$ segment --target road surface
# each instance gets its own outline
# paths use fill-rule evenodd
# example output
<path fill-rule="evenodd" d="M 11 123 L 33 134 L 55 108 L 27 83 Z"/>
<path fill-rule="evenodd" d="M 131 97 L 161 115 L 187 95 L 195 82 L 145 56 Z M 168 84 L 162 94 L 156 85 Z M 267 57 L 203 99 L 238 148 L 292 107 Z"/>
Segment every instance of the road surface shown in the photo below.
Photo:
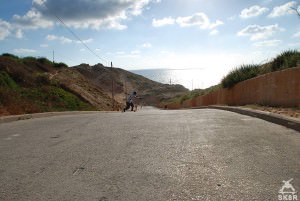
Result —
<path fill-rule="evenodd" d="M 293 178 L 291 182 L 296 191 L 300 192 L 300 133 L 262 120 L 225 111 L 209 109 L 193 110 L 164 111 L 152 109 L 145 109 L 138 112 L 114 113 L 99 113 L 68 115 L 34 119 L 0 124 L 0 200 L 18 200 L 26 201 L 55 200 L 59 201 L 66 200 L 96 201 L 131 200 L 244 200 L 278 200 L 278 192 L 282 186 L 283 182 Z"/>

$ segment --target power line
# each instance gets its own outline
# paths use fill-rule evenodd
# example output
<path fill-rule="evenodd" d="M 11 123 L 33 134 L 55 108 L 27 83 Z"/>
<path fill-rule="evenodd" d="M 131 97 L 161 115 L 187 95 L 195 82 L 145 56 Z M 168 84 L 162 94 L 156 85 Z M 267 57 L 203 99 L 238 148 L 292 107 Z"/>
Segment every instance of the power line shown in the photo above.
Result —
<path fill-rule="evenodd" d="M 57 14 L 51 11 L 50 10 L 43 1 L 43 4 L 51 14 L 55 16 L 60 22 L 60 23 L 64 25 L 65 27 L 73 36 L 74 37 L 87 49 L 95 56 L 99 59 L 106 63 L 110 63 L 108 61 L 103 58 L 102 58 L 96 53 L 85 43 L 84 42 L 73 30 L 69 27 L 68 26 Z"/>

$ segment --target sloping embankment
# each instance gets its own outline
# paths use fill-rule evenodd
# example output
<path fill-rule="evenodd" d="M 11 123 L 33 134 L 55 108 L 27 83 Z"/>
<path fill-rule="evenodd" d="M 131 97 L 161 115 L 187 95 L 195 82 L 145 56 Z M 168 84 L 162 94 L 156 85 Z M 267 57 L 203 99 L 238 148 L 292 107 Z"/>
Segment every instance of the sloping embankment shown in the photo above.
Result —
<path fill-rule="evenodd" d="M 173 103 L 166 106 L 170 109 L 186 108 L 195 107 L 213 105 L 227 105 L 234 106 L 252 104 L 256 104 L 270 106 L 293 107 L 300 107 L 300 68 L 292 68 L 288 69 L 271 73 L 262 75 L 239 83 L 233 87 L 228 89 L 221 89 L 206 95 L 193 98 L 193 99 L 184 101 L 183 104 Z"/>

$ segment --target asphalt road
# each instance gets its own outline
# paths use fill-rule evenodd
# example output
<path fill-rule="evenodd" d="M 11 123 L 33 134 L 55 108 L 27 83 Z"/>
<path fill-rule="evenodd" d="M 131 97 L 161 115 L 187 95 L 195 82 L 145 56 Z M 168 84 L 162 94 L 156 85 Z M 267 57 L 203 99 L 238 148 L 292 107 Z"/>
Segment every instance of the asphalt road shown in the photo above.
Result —
<path fill-rule="evenodd" d="M 32 201 L 49 200 L 61 201 L 66 200 L 98 201 L 127 200 L 239 200 L 278 200 L 278 192 L 283 185 L 282 181 L 292 179 L 291 183 L 296 191 L 300 192 L 300 133 L 262 120 L 225 111 L 208 109 L 196 110 L 164 111 L 148 109 L 137 112 L 115 113 L 97 113 L 40 118 L 0 124 L 0 200 L 28 200 Z"/>

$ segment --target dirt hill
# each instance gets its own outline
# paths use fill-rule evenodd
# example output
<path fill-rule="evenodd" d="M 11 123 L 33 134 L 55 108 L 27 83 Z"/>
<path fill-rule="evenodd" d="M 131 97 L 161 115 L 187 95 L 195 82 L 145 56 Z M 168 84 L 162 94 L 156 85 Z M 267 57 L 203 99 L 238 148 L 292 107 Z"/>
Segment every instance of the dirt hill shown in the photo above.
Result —
<path fill-rule="evenodd" d="M 7 54 L 5 54 L 0 57 L 0 115 L 8 115 L 43 112 L 56 111 L 89 110 L 111 110 L 111 98 L 108 96 L 100 89 L 78 72 L 71 68 L 69 68 L 64 64 L 53 63 L 44 58 L 37 59 L 32 57 L 20 58 Z"/>
<path fill-rule="evenodd" d="M 180 85 L 166 85 L 155 82 L 143 77 L 118 68 L 107 68 L 100 64 L 93 66 L 84 64 L 74 67 L 69 67 L 62 63 L 53 63 L 44 58 L 35 58 L 31 57 L 19 58 L 13 55 L 7 54 L 3 54 L 0 58 L 0 115 L 8 115 L 54 111 L 91 110 L 112 110 L 111 86 L 112 80 L 114 84 L 115 102 L 114 100 L 115 109 L 121 108 L 124 103 L 125 93 L 135 90 L 143 97 L 142 102 L 146 105 L 156 105 L 160 100 L 174 96 L 179 96 L 189 91 Z"/>
<path fill-rule="evenodd" d="M 113 79 L 114 98 L 119 102 L 123 103 L 125 100 L 126 94 L 130 93 L 133 91 L 137 91 L 138 95 L 143 98 L 140 101 L 141 104 L 155 106 L 163 100 L 182 95 L 189 91 L 181 85 L 172 85 L 164 84 L 157 82 L 151 80 L 144 77 L 119 68 L 114 68 L 106 67 L 101 64 L 98 64 L 94 66 L 90 66 L 86 64 L 81 64 L 81 65 L 73 67 L 75 69 L 100 88 L 109 95 L 111 96 L 112 86 L 112 81 Z"/>

